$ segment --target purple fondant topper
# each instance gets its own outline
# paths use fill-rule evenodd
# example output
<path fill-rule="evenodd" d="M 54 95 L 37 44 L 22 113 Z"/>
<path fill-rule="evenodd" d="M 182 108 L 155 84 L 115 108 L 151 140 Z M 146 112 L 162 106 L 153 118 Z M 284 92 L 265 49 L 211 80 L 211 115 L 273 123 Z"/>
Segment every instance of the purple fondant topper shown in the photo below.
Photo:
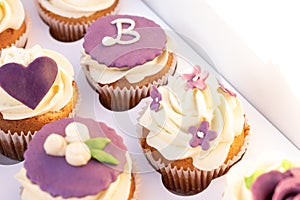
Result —
<path fill-rule="evenodd" d="M 54 197 L 60 196 L 64 198 L 68 198 L 75 197 L 80 198 L 89 195 L 95 195 L 108 188 L 112 182 L 116 181 L 119 174 L 123 172 L 126 161 L 125 153 L 127 152 L 127 148 L 125 146 L 121 137 L 117 135 L 114 130 L 103 123 L 94 121 L 95 120 L 76 117 L 77 118 L 65 118 L 46 125 L 39 131 L 36 134 L 29 144 L 24 156 L 25 157 L 24 166 L 28 177 L 32 183 L 39 185 L 40 188 Z M 112 141 L 105 146 L 105 151 L 111 154 L 118 159 L 119 164 L 117 165 L 104 164 L 92 159 L 84 166 L 76 167 L 71 165 L 66 162 L 65 157 L 60 157 L 47 155 L 44 150 L 43 145 L 46 139 L 50 134 L 55 133 L 65 137 L 65 127 L 73 121 L 83 123 L 88 127 L 91 138 L 100 137 L 107 137 Z"/>
<path fill-rule="evenodd" d="M 16 63 L 9 63 L 4 65 L 0 67 L 0 85 L 8 94 L 22 103 L 31 109 L 35 109 L 43 98 L 47 93 L 51 87 L 55 80 L 58 72 L 58 68 L 56 62 L 52 59 L 48 57 L 39 57 L 34 60 L 26 67 L 20 64 Z"/>
<path fill-rule="evenodd" d="M 164 51 L 167 39 L 164 30 L 157 24 L 151 20 L 142 17 L 126 15 L 112 15 L 100 18 L 93 23 L 89 28 L 85 36 L 83 45 L 85 52 L 100 63 L 109 67 L 126 68 L 131 68 L 145 63 L 152 60 Z M 129 44 L 115 43 L 112 45 L 107 46 L 102 43 L 103 38 L 119 39 L 126 42 L 129 41 L 135 41 Z M 120 24 L 113 22 L 117 19 L 122 19 L 130 22 L 134 20 L 135 24 L 122 23 Z M 120 33 L 118 36 L 118 26 L 121 26 L 123 31 L 120 38 Z M 138 41 L 134 40 L 139 36 Z"/>

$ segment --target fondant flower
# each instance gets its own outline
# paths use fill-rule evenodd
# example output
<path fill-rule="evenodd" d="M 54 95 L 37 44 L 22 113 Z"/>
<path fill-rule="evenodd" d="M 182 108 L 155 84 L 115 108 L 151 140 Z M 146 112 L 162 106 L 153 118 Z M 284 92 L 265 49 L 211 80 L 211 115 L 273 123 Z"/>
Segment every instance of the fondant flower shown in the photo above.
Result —
<path fill-rule="evenodd" d="M 150 92 L 150 96 L 152 99 L 152 101 L 150 105 L 150 109 L 155 111 L 156 113 L 159 110 L 160 104 L 159 102 L 162 100 L 162 96 L 161 95 L 155 86 L 153 86 Z"/>
<path fill-rule="evenodd" d="M 230 95 L 231 96 L 236 97 L 236 94 L 228 89 L 218 80 L 218 83 L 220 87 L 219 88 L 225 93 Z"/>
<path fill-rule="evenodd" d="M 193 135 L 191 140 L 190 141 L 190 146 L 194 148 L 200 145 L 202 148 L 202 150 L 207 150 L 211 147 L 210 146 L 209 142 L 213 140 L 217 137 L 217 135 L 216 131 L 210 130 L 209 129 L 209 122 L 205 121 L 202 121 L 198 129 L 196 126 L 190 126 L 188 129 L 188 133 L 192 134 Z"/>
<path fill-rule="evenodd" d="M 112 155 L 104 151 L 105 146 L 112 141 L 108 138 L 99 137 L 95 138 L 90 138 L 88 127 L 85 125 L 77 122 L 73 122 L 68 125 L 65 130 L 66 137 L 56 134 L 51 134 L 47 137 L 43 146 L 46 154 L 54 156 L 65 156 L 67 163 L 73 166 L 79 166 L 86 165 L 91 158 L 93 158 L 100 162 L 116 165 L 120 162 Z"/>
<path fill-rule="evenodd" d="M 197 88 L 201 90 L 202 90 L 206 89 L 207 85 L 206 86 L 205 80 L 208 78 L 209 74 L 207 71 L 205 71 L 201 73 L 201 67 L 198 65 L 195 65 L 191 74 L 182 74 L 182 77 L 187 80 L 187 83 L 186 88 L 188 89 L 193 88 Z"/>

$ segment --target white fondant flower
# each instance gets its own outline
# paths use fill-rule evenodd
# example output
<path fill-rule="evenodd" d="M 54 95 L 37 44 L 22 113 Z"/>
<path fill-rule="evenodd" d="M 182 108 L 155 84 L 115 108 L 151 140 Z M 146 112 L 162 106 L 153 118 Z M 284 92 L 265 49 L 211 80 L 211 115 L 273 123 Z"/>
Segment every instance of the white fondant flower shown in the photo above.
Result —
<path fill-rule="evenodd" d="M 76 166 L 81 166 L 87 164 L 88 162 L 91 158 L 91 153 L 88 147 L 85 143 L 81 142 L 79 142 L 69 143 L 66 149 L 66 153 L 65 157 L 67 162 L 71 165 Z"/>
<path fill-rule="evenodd" d="M 75 122 L 73 122 L 68 125 L 65 130 L 66 135 L 66 139 L 69 143 L 86 141 L 86 140 L 90 139 L 89 131 L 87 126 L 81 123 Z"/>
<path fill-rule="evenodd" d="M 65 138 L 60 135 L 53 133 L 52 134 L 48 136 L 44 144 L 44 149 L 48 155 L 59 156 L 64 156 L 65 154 L 67 143 L 65 139 Z"/>

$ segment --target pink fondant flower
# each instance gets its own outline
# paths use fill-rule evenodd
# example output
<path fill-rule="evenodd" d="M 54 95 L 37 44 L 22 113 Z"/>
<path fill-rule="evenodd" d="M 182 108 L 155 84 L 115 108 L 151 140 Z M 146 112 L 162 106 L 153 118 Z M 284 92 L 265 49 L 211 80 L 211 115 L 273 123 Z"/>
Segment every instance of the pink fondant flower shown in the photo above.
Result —
<path fill-rule="evenodd" d="M 161 95 L 155 86 L 153 86 L 150 92 L 150 96 L 152 99 L 152 101 L 150 105 L 150 109 L 155 111 L 156 113 L 159 110 L 160 104 L 159 102 L 162 100 L 162 96 Z"/>
<path fill-rule="evenodd" d="M 205 121 L 202 121 L 198 129 L 196 126 L 190 126 L 188 129 L 188 133 L 192 134 L 193 135 L 191 140 L 190 141 L 190 146 L 194 148 L 200 145 L 202 149 L 203 150 L 207 150 L 211 147 L 210 146 L 209 142 L 213 140 L 217 137 L 217 132 L 212 130 L 209 130 L 209 126 L 210 126 L 209 122 Z"/>
<path fill-rule="evenodd" d="M 226 88 L 225 87 L 218 79 L 218 83 L 219 85 L 221 90 L 225 93 L 229 94 L 231 96 L 236 97 L 236 93 L 235 93 L 230 90 Z"/>
<path fill-rule="evenodd" d="M 182 77 L 187 80 L 187 83 L 186 88 L 188 89 L 193 88 L 197 88 L 201 90 L 203 90 L 205 89 L 207 85 L 206 85 L 205 81 L 207 78 L 209 74 L 207 71 L 205 71 L 201 73 L 201 67 L 198 65 L 195 65 L 191 74 L 183 74 Z"/>

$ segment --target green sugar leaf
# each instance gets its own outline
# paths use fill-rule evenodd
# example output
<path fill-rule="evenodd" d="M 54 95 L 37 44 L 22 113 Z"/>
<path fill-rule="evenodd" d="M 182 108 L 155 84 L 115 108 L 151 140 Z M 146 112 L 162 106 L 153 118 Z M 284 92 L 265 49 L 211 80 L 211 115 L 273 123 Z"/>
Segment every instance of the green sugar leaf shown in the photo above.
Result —
<path fill-rule="evenodd" d="M 106 138 L 99 137 L 95 138 L 92 138 L 88 140 L 87 139 L 84 143 L 88 146 L 90 150 L 94 149 L 98 149 L 100 150 L 104 149 L 104 148 L 107 144 L 111 142 L 110 139 Z"/>
<path fill-rule="evenodd" d="M 93 158 L 101 162 L 102 162 L 115 165 L 119 164 L 119 161 L 112 155 L 103 151 L 104 150 L 94 149 L 89 149 L 91 150 L 91 154 Z"/>
<path fill-rule="evenodd" d="M 262 174 L 263 174 L 263 171 L 261 170 L 256 170 L 253 174 L 248 177 L 244 177 L 244 181 L 246 186 L 246 188 L 250 190 L 250 189 L 252 185 L 255 181 L 257 178 L 258 177 Z"/>
<path fill-rule="evenodd" d="M 291 163 L 289 160 L 284 160 L 281 162 L 281 166 L 282 166 L 284 170 L 288 170 L 293 167 L 292 161 Z"/>

